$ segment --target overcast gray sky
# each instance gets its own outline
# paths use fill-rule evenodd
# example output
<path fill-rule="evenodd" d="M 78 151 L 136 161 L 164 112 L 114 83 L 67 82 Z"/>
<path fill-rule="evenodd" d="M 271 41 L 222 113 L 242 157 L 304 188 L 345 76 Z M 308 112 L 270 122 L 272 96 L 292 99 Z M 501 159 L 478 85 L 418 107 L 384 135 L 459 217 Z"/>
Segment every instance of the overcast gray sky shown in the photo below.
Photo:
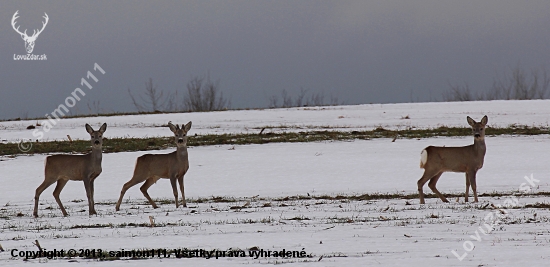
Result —
<path fill-rule="evenodd" d="M 463 0 L 459 1 L 429 0 L 390 1 L 354 0 L 323 1 L 319 0 L 280 0 L 274 1 L 250 0 L 192 1 L 1 1 L 0 6 L 0 118 L 35 117 L 50 113 L 77 87 L 83 88 L 87 94 L 72 112 L 80 114 L 88 112 L 87 104 L 99 100 L 103 111 L 135 111 L 126 89 L 141 92 L 148 77 L 165 91 L 183 90 L 191 77 L 208 73 L 212 78 L 219 79 L 221 88 L 235 108 L 268 106 L 268 96 L 280 95 L 283 88 L 295 95 L 302 88 L 321 93 L 327 98 L 332 95 L 349 104 L 440 100 L 449 83 L 458 84 L 466 82 L 474 89 L 483 89 L 491 86 L 493 79 L 519 65 L 527 70 L 547 66 L 550 61 L 550 0 Z M 20 10 L 17 22 L 21 30 L 40 28 L 44 11 L 49 15 L 49 23 L 37 39 L 33 55 L 47 54 L 47 61 L 15 61 L 14 54 L 26 54 L 23 40 L 13 29 L 10 23 L 15 10 Z M 107 72 L 103 75 L 94 72 L 99 80 L 90 91 L 79 83 L 88 71 L 92 71 L 96 62 Z"/>

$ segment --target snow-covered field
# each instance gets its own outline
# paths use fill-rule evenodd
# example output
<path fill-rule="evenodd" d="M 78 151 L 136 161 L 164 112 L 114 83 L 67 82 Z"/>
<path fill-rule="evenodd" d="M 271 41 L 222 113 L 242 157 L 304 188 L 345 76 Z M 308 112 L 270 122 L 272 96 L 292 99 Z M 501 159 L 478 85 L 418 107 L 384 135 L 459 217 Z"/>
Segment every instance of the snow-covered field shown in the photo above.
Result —
<path fill-rule="evenodd" d="M 74 139 L 87 139 L 88 135 L 84 129 L 85 122 L 97 127 L 106 122 L 108 126 L 108 137 L 117 137 L 170 136 L 171 132 L 160 125 L 166 125 L 168 121 L 179 124 L 193 121 L 193 134 L 250 133 L 257 133 L 266 126 L 266 131 L 302 131 L 331 129 L 348 131 L 357 130 L 366 130 L 382 127 L 389 129 L 404 129 L 410 127 L 423 128 L 445 126 L 465 127 L 467 114 L 479 121 L 483 115 L 489 115 L 489 125 L 495 127 L 506 127 L 513 124 L 548 127 L 550 123 L 550 100 L 532 100 L 528 101 L 516 101 L 460 102 L 448 103 L 444 102 L 426 103 L 380 104 L 326 107 L 309 107 L 282 109 L 248 110 L 213 112 L 168 114 L 134 115 L 115 117 L 101 117 L 65 119 L 58 122 L 46 133 L 43 128 L 47 124 L 42 121 L 22 121 L 0 122 L 0 141 L 9 142 L 37 138 L 33 136 L 33 130 L 25 129 L 31 125 L 42 124 L 34 130 L 45 132 L 43 141 L 59 139 L 66 140 L 68 134 Z"/>
<path fill-rule="evenodd" d="M 52 196 L 53 185 L 41 195 L 38 220 L 32 217 L 34 190 L 42 182 L 44 155 L 0 157 L 0 244 L 5 251 L 0 253 L 0 266 L 47 262 L 57 265 L 72 264 L 69 260 L 24 259 L 10 255 L 13 249 L 36 252 L 35 239 L 46 249 L 100 249 L 104 250 L 163 249 L 243 250 L 247 257 L 224 257 L 217 259 L 161 257 L 144 260 L 101 261 L 76 257 L 72 260 L 100 266 L 169 264 L 174 265 L 210 266 L 265 265 L 284 263 L 292 265 L 349 266 L 542 266 L 550 259 L 550 211 L 548 207 L 530 207 L 539 203 L 549 204 L 547 198 L 531 194 L 550 191 L 550 169 L 547 165 L 550 135 L 486 137 L 487 153 L 484 166 L 478 173 L 478 193 L 505 192 L 506 197 L 481 197 L 479 203 L 465 203 L 463 198 L 446 203 L 430 197 L 422 207 L 417 200 L 396 199 L 365 201 L 342 199 L 294 199 L 293 196 L 352 195 L 371 193 L 411 194 L 416 192 L 416 182 L 423 173 L 418 167 L 420 150 L 429 145 L 461 146 L 470 144 L 474 138 L 397 139 L 394 143 L 388 139 L 342 142 L 288 143 L 253 145 L 189 147 L 190 169 L 185 178 L 185 189 L 189 207 L 176 209 L 173 203 L 160 205 L 159 209 L 152 209 L 136 186 L 127 191 L 120 213 L 113 209 L 122 185 L 131 177 L 136 157 L 146 153 L 166 153 L 172 150 L 103 154 L 103 172 L 95 182 L 96 216 L 88 216 L 84 185 L 80 182 L 69 182 L 60 196 L 70 216 L 63 218 Z M 489 102 L 371 105 L 335 107 L 132 116 L 70 119 L 53 128 L 51 138 L 61 138 L 69 132 L 72 137 L 87 139 L 83 126 L 87 122 L 95 125 L 106 121 L 110 125 L 104 136 L 170 136 L 167 128 L 153 127 L 167 122 L 182 123 L 193 120 L 191 133 L 255 132 L 265 126 L 285 126 L 284 130 L 333 128 L 346 130 L 371 128 L 381 126 L 388 128 L 454 126 L 466 126 L 466 114 L 478 120 L 486 113 L 492 127 L 513 124 L 548 126 L 550 101 L 493 101 Z M 437 185 L 444 194 L 465 192 L 464 174 L 445 173 Z M 12 141 L 31 132 L 22 129 L 28 122 L 1 122 L 0 137 Z M 255 248 L 273 251 L 305 251 L 309 258 L 248 257 Z M 150 196 L 161 200 L 173 198 L 168 180 L 161 180 L 149 189 Z M 216 197 L 237 198 L 236 202 L 215 202 Z M 486 233 L 484 223 L 495 223 L 493 232 Z M 507 202 L 514 203 L 513 207 L 496 208 Z M 520 188 L 532 195 L 518 195 Z M 153 216 L 156 227 L 148 227 Z M 533 186 L 524 178 L 532 176 Z"/>

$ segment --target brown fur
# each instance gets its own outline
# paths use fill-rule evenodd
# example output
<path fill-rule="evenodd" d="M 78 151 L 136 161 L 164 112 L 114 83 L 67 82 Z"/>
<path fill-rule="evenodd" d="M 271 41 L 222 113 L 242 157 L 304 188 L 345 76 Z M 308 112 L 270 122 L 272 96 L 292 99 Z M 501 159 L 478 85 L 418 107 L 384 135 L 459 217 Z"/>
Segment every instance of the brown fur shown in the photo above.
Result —
<path fill-rule="evenodd" d="M 147 191 L 149 187 L 161 178 L 166 178 L 170 179 L 176 204 L 176 209 L 179 205 L 178 198 L 178 191 L 175 182 L 179 183 L 180 189 L 182 196 L 182 205 L 186 207 L 183 178 L 189 168 L 188 155 L 186 143 L 187 143 L 187 133 L 191 127 L 191 121 L 181 128 L 170 123 L 169 124 L 170 129 L 174 132 L 177 150 L 168 154 L 148 154 L 138 157 L 134 171 L 133 177 L 128 182 L 124 184 L 118 201 L 116 205 L 116 211 L 119 211 L 122 200 L 124 195 L 127 190 L 138 183 L 145 182 L 140 188 L 143 194 L 148 200 L 154 208 L 159 208 L 149 195 Z"/>
<path fill-rule="evenodd" d="M 60 193 L 69 180 L 78 181 L 84 181 L 89 207 L 89 215 L 96 214 L 93 197 L 94 193 L 94 181 L 102 172 L 101 164 L 102 160 L 102 136 L 108 126 L 104 123 L 98 131 L 94 131 L 90 125 L 86 124 L 86 129 L 91 136 L 92 152 L 84 155 L 56 155 L 48 156 L 45 161 L 45 178 L 42 184 L 36 189 L 35 196 L 35 203 L 33 215 L 38 218 L 38 211 L 39 197 L 44 190 L 54 183 L 58 182 L 53 193 L 54 197 L 60 208 L 64 216 L 68 215 L 59 198 Z"/>
<path fill-rule="evenodd" d="M 440 147 L 430 146 L 425 148 L 427 155 L 427 159 L 425 163 L 421 162 L 420 167 L 425 169 L 423 176 L 419 179 L 417 183 L 421 205 L 424 204 L 423 185 L 429 181 L 428 187 L 444 202 L 449 202 L 436 188 L 436 184 L 440 177 L 445 172 L 458 172 L 466 174 L 466 184 L 465 201 L 468 202 L 469 188 L 471 185 L 474 195 L 474 201 L 478 202 L 477 194 L 476 177 L 477 171 L 483 167 L 484 158 L 486 151 L 484 136 L 485 136 L 485 127 L 488 121 L 487 115 L 480 122 L 476 122 L 468 116 L 467 118 L 468 122 L 472 128 L 474 136 L 474 144 L 462 147 Z"/>

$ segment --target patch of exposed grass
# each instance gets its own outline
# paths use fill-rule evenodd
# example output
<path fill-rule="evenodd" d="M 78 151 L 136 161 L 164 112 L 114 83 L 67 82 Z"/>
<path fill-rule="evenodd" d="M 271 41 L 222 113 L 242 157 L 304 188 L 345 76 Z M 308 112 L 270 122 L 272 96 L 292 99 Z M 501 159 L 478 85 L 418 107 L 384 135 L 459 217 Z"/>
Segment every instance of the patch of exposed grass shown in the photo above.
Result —
<path fill-rule="evenodd" d="M 191 136 L 188 141 L 188 146 L 225 145 L 263 144 L 270 143 L 293 142 L 338 141 L 357 140 L 368 140 L 376 138 L 426 138 L 438 136 L 449 137 L 470 136 L 472 131 L 468 128 L 444 127 L 424 129 L 389 130 L 379 127 L 373 130 L 343 132 L 345 131 L 311 131 L 256 134 L 212 134 Z M 21 152 L 18 148 L 18 144 L 12 143 L 0 144 L 0 155 L 17 155 L 41 153 L 85 153 L 90 151 L 90 142 L 86 140 L 75 140 L 71 142 L 67 141 L 33 142 L 30 152 Z M 103 153 L 156 150 L 174 147 L 173 138 L 169 137 L 151 137 L 149 138 L 120 138 L 104 139 Z M 509 135 L 537 135 L 550 133 L 547 128 L 512 125 L 506 128 L 489 128 L 485 131 L 488 136 Z"/>
<path fill-rule="evenodd" d="M 311 219 L 302 215 L 300 216 L 296 216 L 292 218 L 288 219 L 289 220 L 303 221 L 304 220 L 311 220 Z"/>
<path fill-rule="evenodd" d="M 191 198 L 187 198 L 188 204 L 195 203 L 227 203 L 265 201 L 260 207 L 271 207 L 275 205 L 271 202 L 283 202 L 309 200 L 347 201 L 360 201 L 383 200 L 399 199 L 408 200 L 414 200 L 419 198 L 417 193 L 411 193 L 407 194 L 401 193 L 368 193 L 364 194 L 346 195 L 341 194 L 333 195 L 300 195 L 271 198 L 264 197 L 244 198 L 239 198 L 227 196 L 215 196 L 199 198 L 195 199 Z M 508 197 L 517 195 L 519 192 L 494 192 L 478 194 L 478 197 Z M 158 198 L 153 200 L 160 205 L 175 205 L 174 199 L 168 198 Z M 444 193 L 445 197 L 452 201 L 457 198 L 464 199 L 464 193 Z M 538 193 L 519 194 L 523 196 L 550 196 L 550 192 L 536 192 Z M 126 204 L 150 205 L 147 200 L 137 199 Z M 439 197 L 432 193 L 425 194 L 425 199 L 435 199 Z M 114 205 L 115 201 L 106 201 L 102 202 L 96 202 L 96 204 L 103 205 Z M 246 203 L 244 206 L 231 206 L 230 209 L 241 209 L 247 207 Z M 535 205 L 542 205 L 538 208 L 542 208 L 549 204 L 539 203 Z M 469 197 L 469 201 L 474 201 L 472 192 Z M 289 206 L 283 203 L 278 206 Z M 406 201 L 407 205 L 412 205 Z"/>
<path fill-rule="evenodd" d="M 185 198 L 188 203 L 232 203 L 236 202 L 250 200 L 247 198 L 238 198 L 226 196 L 213 196 L 209 197 L 189 198 Z M 171 198 L 156 198 L 152 200 L 158 205 L 175 205 L 175 199 Z M 147 206 L 151 204 L 147 200 L 143 199 L 137 199 L 135 200 L 122 202 L 125 204 L 143 205 Z M 105 205 L 110 206 L 116 204 L 116 201 L 109 200 L 99 201 L 95 202 L 96 205 Z"/>
<path fill-rule="evenodd" d="M 85 229 L 102 228 L 113 228 L 115 225 L 111 223 L 107 223 L 109 224 L 89 224 L 83 225 L 85 224 L 79 225 L 74 225 L 69 228 L 71 229 Z"/>
<path fill-rule="evenodd" d="M 406 194 L 398 193 L 366 193 L 368 194 L 352 195 L 330 195 L 306 196 L 302 195 L 292 196 L 285 196 L 287 197 L 273 199 L 273 201 L 286 201 L 309 200 L 313 199 L 316 200 L 337 200 L 360 201 L 376 200 L 399 199 L 403 199 L 407 200 L 412 199 L 418 199 L 419 197 L 417 193 Z M 487 193 L 478 194 L 478 197 L 502 197 L 511 196 L 515 194 L 514 192 L 493 192 Z M 461 193 L 444 193 L 445 197 L 450 200 L 456 198 L 463 198 L 465 194 Z M 522 194 L 525 196 L 550 196 L 550 192 L 536 192 L 538 193 L 526 194 Z M 425 194 L 425 198 L 439 198 L 434 194 Z M 470 194 L 470 201 L 473 201 L 473 196 L 474 195 Z"/>
<path fill-rule="evenodd" d="M 544 209 L 546 208 L 550 209 L 550 204 L 546 203 L 541 203 L 537 202 L 533 204 L 528 204 L 523 207 L 528 208 L 540 208 Z"/>
<path fill-rule="evenodd" d="M 111 223 L 101 224 L 82 224 L 70 226 L 69 229 L 83 229 L 106 228 L 124 228 L 135 227 L 133 228 L 142 227 L 148 227 L 146 228 L 155 227 L 180 226 L 188 226 L 189 224 L 190 223 L 181 222 L 175 223 L 171 222 L 163 223 L 155 223 L 153 227 L 150 222 L 147 222 L 143 223 L 125 223 L 115 224 Z"/>

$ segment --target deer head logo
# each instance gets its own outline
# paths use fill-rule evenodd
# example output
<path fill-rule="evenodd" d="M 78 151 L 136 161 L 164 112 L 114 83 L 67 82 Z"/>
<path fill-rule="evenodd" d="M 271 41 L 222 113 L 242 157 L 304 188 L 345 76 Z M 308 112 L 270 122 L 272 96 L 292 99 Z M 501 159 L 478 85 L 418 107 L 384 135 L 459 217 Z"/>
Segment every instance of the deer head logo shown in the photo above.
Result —
<path fill-rule="evenodd" d="M 27 53 L 31 54 L 34 48 L 36 39 L 38 36 L 44 29 L 48 22 L 49 18 L 47 14 L 45 12 L 45 16 L 42 17 L 45 18 L 45 22 L 43 22 L 43 24 L 42 29 L 38 30 L 33 30 L 33 32 L 32 36 L 28 36 L 26 32 L 27 30 L 23 32 L 19 31 L 19 26 L 16 28 L 15 26 L 17 17 L 18 18 L 19 18 L 18 13 L 18 11 L 16 11 L 12 18 L 11 24 L 14 30 L 21 35 L 21 37 L 25 42 L 25 46 Z"/>

